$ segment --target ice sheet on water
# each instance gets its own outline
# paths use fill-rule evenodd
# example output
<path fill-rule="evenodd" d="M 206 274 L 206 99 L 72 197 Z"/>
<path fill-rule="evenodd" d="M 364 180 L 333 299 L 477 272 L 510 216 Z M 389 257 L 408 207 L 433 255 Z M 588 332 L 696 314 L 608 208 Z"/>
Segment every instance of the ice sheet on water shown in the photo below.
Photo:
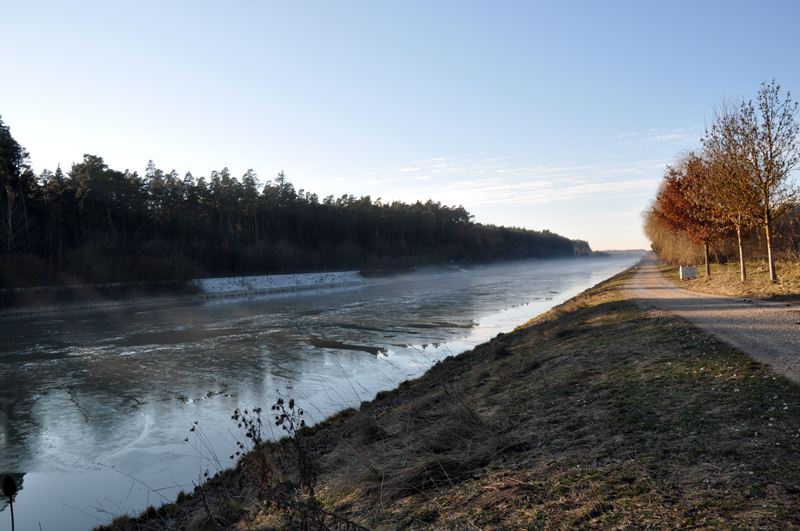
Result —
<path fill-rule="evenodd" d="M 68 317 L 61 322 L 0 324 L 0 397 L 6 400 L 0 420 L 5 436 L 0 453 L 0 469 L 20 467 L 32 477 L 18 503 L 34 509 L 36 500 L 52 494 L 52 511 L 59 512 L 72 493 L 51 493 L 41 478 L 49 474 L 53 484 L 62 484 L 63 474 L 92 478 L 81 495 L 84 511 L 95 498 L 110 507 L 143 508 L 154 491 L 137 484 L 129 496 L 131 476 L 152 487 L 187 485 L 198 478 L 198 462 L 212 466 L 184 440 L 193 421 L 198 420 L 215 451 L 226 455 L 224 445 L 230 444 L 229 418 L 236 406 L 269 406 L 277 389 L 287 390 L 316 419 L 374 397 L 376 392 L 418 375 L 438 359 L 460 352 L 514 327 L 626 266 L 621 263 L 572 261 L 553 267 L 542 262 L 448 273 L 420 274 L 366 281 L 355 274 L 329 274 L 332 283 L 345 280 L 360 287 L 332 292 L 299 291 L 288 295 L 169 307 L 144 313 L 131 310 L 92 314 L 90 318 Z M 70 509 L 58 514 L 58 529 L 85 529 Z M 210 288 L 224 291 L 266 285 L 215 279 Z M 318 281 L 320 277 L 282 278 L 283 288 Z M 559 279 L 548 278 L 542 269 L 558 270 Z M 558 291 L 553 301 L 543 301 L 550 291 Z M 311 344 L 309 337 L 329 343 Z"/>

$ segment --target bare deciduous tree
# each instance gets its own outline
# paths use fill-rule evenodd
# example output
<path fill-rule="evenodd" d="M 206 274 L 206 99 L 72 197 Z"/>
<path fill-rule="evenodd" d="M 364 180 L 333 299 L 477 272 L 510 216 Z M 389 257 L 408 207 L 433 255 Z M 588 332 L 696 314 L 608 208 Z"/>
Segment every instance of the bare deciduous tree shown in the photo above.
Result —
<path fill-rule="evenodd" d="M 748 219 L 765 230 L 769 263 L 770 281 L 777 282 L 772 246 L 773 221 L 786 212 L 800 199 L 800 190 L 790 175 L 800 161 L 800 126 L 795 119 L 799 105 L 792 102 L 788 91 L 785 98 L 781 97 L 779 86 L 774 80 L 770 83 L 763 82 L 755 102 L 751 100 L 734 109 L 731 105 L 715 116 L 703 140 L 704 149 L 717 161 L 719 171 L 730 182 L 719 188 L 731 193 L 731 205 L 743 219 Z"/>
<path fill-rule="evenodd" d="M 729 156 L 730 151 L 737 145 L 733 138 L 737 113 L 742 104 L 730 98 L 722 101 L 712 109 L 710 124 L 705 130 L 714 132 L 703 139 L 704 151 L 702 155 L 706 162 L 708 170 L 705 182 L 711 192 L 708 197 L 714 202 L 721 213 L 736 230 L 739 252 L 741 282 L 746 281 L 746 265 L 744 255 L 743 239 L 753 226 L 753 219 L 760 216 L 761 204 L 759 192 L 753 185 L 749 177 L 736 162 L 743 155 Z"/>
<path fill-rule="evenodd" d="M 723 160 L 711 158 L 708 163 L 708 172 L 705 184 L 711 192 L 708 196 L 710 200 L 714 201 L 721 214 L 726 220 L 729 225 L 735 229 L 738 246 L 741 282 L 745 282 L 747 277 L 743 240 L 752 229 L 754 225 L 753 220 L 760 211 L 760 201 L 752 200 L 758 195 L 754 189 L 748 188 L 746 179 L 737 178 L 735 170 L 728 167 Z"/>

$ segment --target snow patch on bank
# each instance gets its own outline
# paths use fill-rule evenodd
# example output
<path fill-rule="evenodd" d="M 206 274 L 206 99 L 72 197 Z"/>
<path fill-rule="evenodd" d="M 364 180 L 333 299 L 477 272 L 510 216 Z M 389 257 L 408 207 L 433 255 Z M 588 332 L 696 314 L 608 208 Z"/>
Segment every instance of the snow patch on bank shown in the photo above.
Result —
<path fill-rule="evenodd" d="M 190 293 L 174 295 L 155 295 L 119 300 L 105 300 L 101 298 L 94 298 L 78 302 L 64 302 L 9 308 L 0 308 L 0 318 L 17 317 L 34 314 L 57 313 L 68 311 L 84 311 L 118 307 L 168 304 L 183 301 L 214 299 L 240 298 L 300 291 L 355 287 L 369 282 L 358 271 L 349 272 L 273 275 L 200 279 L 192 280 L 188 283 L 195 288 Z M 92 288 L 117 287 L 121 284 L 106 284 L 90 286 L 68 286 L 69 289 L 86 290 L 88 294 L 93 295 Z M 58 291 L 59 287 L 36 288 L 40 291 Z M 129 284 L 129 286 L 145 286 L 149 283 Z"/>
<path fill-rule="evenodd" d="M 367 281 L 358 271 L 349 272 L 273 275 L 203 279 L 192 281 L 201 291 L 201 296 L 208 298 L 218 298 L 241 297 L 296 291 L 360 285 Z"/>

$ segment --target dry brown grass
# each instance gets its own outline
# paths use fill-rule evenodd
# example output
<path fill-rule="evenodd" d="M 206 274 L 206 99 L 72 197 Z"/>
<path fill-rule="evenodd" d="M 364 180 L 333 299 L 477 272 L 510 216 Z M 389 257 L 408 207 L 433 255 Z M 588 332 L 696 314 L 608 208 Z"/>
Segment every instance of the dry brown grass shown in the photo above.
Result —
<path fill-rule="evenodd" d="M 661 264 L 662 273 L 675 284 L 683 288 L 698 292 L 738 297 L 780 301 L 800 303 L 800 261 L 792 260 L 776 260 L 776 268 L 779 281 L 774 284 L 770 282 L 767 263 L 763 260 L 746 262 L 748 279 L 743 284 L 740 279 L 739 262 L 734 262 L 723 265 L 711 264 L 711 278 L 705 277 L 704 268 L 698 267 L 699 278 L 689 281 L 680 281 L 678 267 Z"/>
<path fill-rule="evenodd" d="M 796 458 L 800 445 L 800 388 L 675 316 L 643 311 L 620 296 L 623 274 L 519 328 L 433 367 L 426 375 L 330 418 L 308 431 L 319 476 L 316 495 L 325 510 L 341 514 L 371 529 L 685 529 L 799 529 L 800 464 Z M 247 517 L 227 529 L 287 529 L 285 522 L 252 503 Z"/>

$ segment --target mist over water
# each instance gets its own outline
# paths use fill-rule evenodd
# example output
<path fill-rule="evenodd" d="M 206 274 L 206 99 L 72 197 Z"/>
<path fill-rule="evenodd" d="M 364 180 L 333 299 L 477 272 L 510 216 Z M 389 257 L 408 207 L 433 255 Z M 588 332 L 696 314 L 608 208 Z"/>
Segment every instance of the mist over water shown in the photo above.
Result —
<path fill-rule="evenodd" d="M 594 259 L 528 262 L 445 271 L 437 270 L 369 281 L 359 287 L 254 298 L 61 315 L 0 321 L 0 471 L 23 472 L 22 487 L 14 503 L 17 529 L 78 530 L 109 521 L 115 515 L 174 500 L 180 490 L 191 491 L 207 469 L 211 474 L 231 464 L 235 436 L 240 435 L 230 417 L 235 408 L 270 407 L 279 393 L 294 398 L 314 421 L 374 397 L 375 393 L 422 374 L 434 361 L 463 351 L 516 326 L 635 263 L 635 259 Z M 11 529 L 5 502 L 0 502 L 0 530 Z"/>

